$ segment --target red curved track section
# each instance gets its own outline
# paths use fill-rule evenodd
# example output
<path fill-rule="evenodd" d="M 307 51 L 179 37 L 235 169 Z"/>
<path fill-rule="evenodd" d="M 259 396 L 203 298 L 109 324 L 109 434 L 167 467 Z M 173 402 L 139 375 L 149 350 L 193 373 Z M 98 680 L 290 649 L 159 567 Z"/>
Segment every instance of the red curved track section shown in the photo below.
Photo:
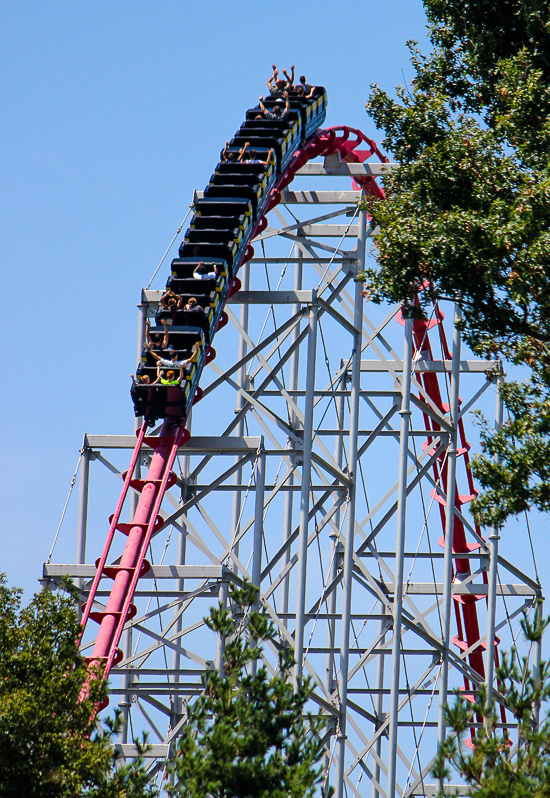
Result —
<path fill-rule="evenodd" d="M 165 420 L 158 437 L 146 437 L 146 426 L 139 429 L 137 442 L 114 515 L 110 518 L 110 526 L 102 555 L 96 562 L 97 569 L 87 602 L 83 605 L 82 634 L 90 618 L 100 625 L 89 664 L 103 664 L 103 678 L 107 678 L 112 666 L 122 659 L 122 653 L 118 647 L 125 623 L 136 613 L 132 601 L 138 580 L 150 567 L 145 556 L 151 538 L 164 524 L 159 513 L 166 490 L 174 484 L 176 478 L 171 470 L 178 450 L 190 437 L 184 423 L 175 428 L 169 420 Z M 250 235 L 251 240 L 267 226 L 266 214 L 281 201 L 281 191 L 290 184 L 301 167 L 314 158 L 338 153 L 345 163 L 362 163 L 374 155 L 381 162 L 389 162 L 375 143 L 359 130 L 343 126 L 321 129 L 297 151 L 272 190 L 270 198 Z M 483 647 L 480 640 L 476 603 L 481 597 L 454 597 L 457 632 L 454 642 L 463 651 L 469 649 L 468 660 L 472 669 L 484 679 Z M 468 446 L 462 419 L 459 423 L 459 436 L 471 497 L 460 496 L 455 486 L 454 504 L 458 509 L 476 493 L 468 465 Z M 427 332 L 434 323 L 415 321 L 414 338 L 417 350 L 431 360 L 431 347 Z M 153 447 L 154 452 L 146 477 L 136 481 L 132 477 L 143 443 Z M 132 523 L 120 523 L 121 512 L 130 487 L 140 491 L 140 497 Z M 437 374 L 421 374 L 423 386 L 436 405 L 445 413 Z M 105 611 L 97 612 L 91 610 L 102 577 L 114 579 Z M 128 537 L 119 565 L 107 565 L 111 543 L 117 530 Z M 361 189 L 371 196 L 382 199 L 386 196 L 371 175 L 353 180 L 354 188 Z M 455 553 L 468 552 L 472 546 L 467 542 L 463 524 L 455 517 L 453 547 Z M 456 559 L 454 578 L 464 578 L 471 573 L 468 559 Z M 439 484 L 446 485 L 446 466 L 443 456 L 434 466 L 434 475 Z M 446 357 L 450 358 L 442 322 L 442 314 L 438 312 L 436 321 Z M 425 414 L 425 429 L 438 433 L 437 425 Z M 249 243 L 240 265 L 253 258 L 254 249 Z M 236 276 L 230 295 L 241 286 Z M 464 678 L 464 690 L 472 689 L 469 680 Z M 445 509 L 441 507 L 442 524 L 445 529 Z M 199 387 L 194 400 L 199 401 L 201 392 Z"/>

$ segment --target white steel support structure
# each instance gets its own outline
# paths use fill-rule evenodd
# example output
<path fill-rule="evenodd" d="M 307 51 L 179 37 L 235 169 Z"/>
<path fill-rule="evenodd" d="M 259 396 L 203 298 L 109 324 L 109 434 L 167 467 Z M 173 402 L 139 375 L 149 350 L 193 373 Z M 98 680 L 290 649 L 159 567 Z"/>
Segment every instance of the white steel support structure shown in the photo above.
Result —
<path fill-rule="evenodd" d="M 393 611 L 393 637 L 391 661 L 391 681 L 389 727 L 388 795 L 394 795 L 396 786 L 396 777 L 399 711 L 399 692 L 401 661 L 402 618 L 403 608 L 403 585 L 405 554 L 406 511 L 407 493 L 407 474 L 410 424 L 411 420 L 411 368 L 405 368 L 405 364 L 412 363 L 412 347 L 413 325 L 412 318 L 405 321 L 405 333 L 403 363 L 403 376 L 401 386 L 401 409 L 397 510 L 397 526 L 395 552 L 394 594 Z"/>
<path fill-rule="evenodd" d="M 499 362 L 463 358 L 456 333 L 451 358 L 441 355 L 443 328 L 453 337 L 453 308 L 444 308 L 451 322 L 434 313 L 430 321 L 433 358 L 415 349 L 410 320 L 399 324 L 399 311 L 365 302 L 354 276 L 365 268 L 372 231 L 358 191 L 348 189 L 350 176 L 377 173 L 377 166 L 336 164 L 308 163 L 268 218 L 269 224 L 254 243 L 255 256 L 240 273 L 243 285 L 227 306 L 230 323 L 214 339 L 217 356 L 202 376 L 203 398 L 194 408 L 192 436 L 177 460 L 178 480 L 163 503 L 164 527 L 154 536 L 147 557 L 152 567 L 139 581 L 134 601 L 138 613 L 128 622 L 123 658 L 111 673 L 111 705 L 120 701 L 127 723 L 119 744 L 125 757 L 136 754 L 132 739 L 144 728 L 150 733 L 151 776 L 161 783 L 190 702 L 201 692 L 201 674 L 219 663 L 217 642 L 202 620 L 212 605 L 227 599 L 230 587 L 246 578 L 257 584 L 280 637 L 263 652 L 269 669 L 275 668 L 277 646 L 295 647 L 297 677 L 311 677 L 314 687 L 311 709 L 325 716 L 326 782 L 335 786 L 337 796 L 433 795 L 438 790 L 429 774 L 439 735 L 445 734 L 440 704 L 450 690 L 468 683 L 471 694 L 487 679 L 496 705 L 506 706 L 494 676 L 494 652 L 486 647 L 486 674 L 475 673 L 470 663 L 471 650 L 455 643 L 457 611 L 463 602 L 475 603 L 481 637 L 474 649 L 499 636 L 505 648 L 522 612 L 535 608 L 543 593 L 535 577 L 510 562 L 502 531 L 499 551 L 495 537 L 480 538 L 464 505 L 446 499 L 465 492 L 464 447 L 457 426 L 475 406 L 492 413 L 496 383 L 503 377 Z M 47 562 L 42 579 L 53 584 L 69 574 L 86 597 L 134 436 L 130 435 L 86 435 L 84 439 L 76 563 Z M 154 316 L 162 291 L 143 290 L 140 305 L 140 346 L 146 319 Z M 465 525 L 469 550 L 457 555 L 451 548 L 455 519 Z M 426 374 L 437 375 L 445 404 L 437 407 L 421 380 Z M 470 575 L 456 579 L 456 557 L 469 559 Z M 446 462 L 447 484 L 440 484 L 435 465 Z M 110 586 L 104 582 L 98 595 L 97 610 L 106 599 Z M 88 495 L 91 472 L 101 496 Z M 507 714 L 501 723 L 513 730 L 513 719 Z M 427 432 L 426 419 L 438 425 Z M 108 504 L 98 513 L 102 495 Z M 84 654 L 94 641 L 84 640 Z"/>

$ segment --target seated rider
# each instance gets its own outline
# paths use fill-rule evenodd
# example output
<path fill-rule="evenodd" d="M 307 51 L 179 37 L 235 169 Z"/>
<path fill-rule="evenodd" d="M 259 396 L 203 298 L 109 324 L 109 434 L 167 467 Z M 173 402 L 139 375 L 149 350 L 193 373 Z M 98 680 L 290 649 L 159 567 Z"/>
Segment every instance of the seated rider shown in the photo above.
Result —
<path fill-rule="evenodd" d="M 162 370 L 160 370 L 156 382 L 160 382 L 160 384 L 168 386 L 180 385 L 183 375 L 181 371 L 177 379 L 173 370 L 169 370 L 165 372 Z"/>
<path fill-rule="evenodd" d="M 189 366 L 193 363 L 197 363 L 200 352 L 201 346 L 200 342 L 196 341 L 193 345 L 190 358 L 186 362 Z"/>
<path fill-rule="evenodd" d="M 286 79 L 287 80 L 279 79 L 276 65 L 273 65 L 273 73 L 267 81 L 267 86 L 271 96 L 274 99 L 282 98 L 284 91 L 292 88 L 294 80 L 294 74 L 295 66 L 292 64 L 291 71 L 291 76 L 289 77 L 288 73 L 283 68 L 283 73 Z"/>
<path fill-rule="evenodd" d="M 271 110 L 266 109 L 263 103 L 264 98 L 262 95 L 259 99 L 259 106 L 264 118 L 271 120 L 283 120 L 287 115 L 290 109 L 288 94 L 289 93 L 285 91 L 282 96 L 285 98 L 286 102 L 284 109 L 277 105 Z"/>
<path fill-rule="evenodd" d="M 171 290 L 169 290 L 160 298 L 160 303 L 163 308 L 168 310 L 172 312 L 172 313 L 179 309 L 183 303 L 183 298 Z"/>
<path fill-rule="evenodd" d="M 132 373 L 130 376 L 132 380 L 133 386 L 136 387 L 141 384 L 142 385 L 147 385 L 151 384 L 149 376 L 147 374 L 143 374 L 138 377 L 139 381 L 140 382 L 136 381 L 135 377 Z"/>
<path fill-rule="evenodd" d="M 196 298 L 191 297 L 188 303 L 184 306 L 183 310 L 188 312 L 192 312 L 200 316 L 205 317 L 205 311 L 203 307 L 199 305 Z"/>
<path fill-rule="evenodd" d="M 200 280 L 213 280 L 217 279 L 218 275 L 218 270 L 216 266 L 213 262 L 207 263 L 201 261 L 196 267 L 193 273 L 193 278 Z"/>
<path fill-rule="evenodd" d="M 303 99 L 308 99 L 312 97 L 316 87 L 308 84 L 304 75 L 299 77 L 299 85 L 295 87 L 299 97 Z"/>
<path fill-rule="evenodd" d="M 243 148 L 240 149 L 238 155 L 235 151 L 228 152 L 229 142 L 230 141 L 226 141 L 226 144 L 221 154 L 221 162 L 235 162 L 239 163 L 242 162 Z"/>
<path fill-rule="evenodd" d="M 156 349 L 164 350 L 168 348 L 169 334 L 165 320 L 161 318 L 161 323 L 164 329 L 164 335 L 157 333 L 150 334 L 151 323 L 149 319 L 146 322 L 146 340 L 145 347 L 149 349 L 155 348 Z"/>
<path fill-rule="evenodd" d="M 173 350 L 169 358 L 163 358 L 156 354 L 155 352 L 151 351 L 151 354 L 156 361 L 157 359 L 157 370 L 162 367 L 170 367 L 179 369 L 179 373 L 182 378 L 184 370 L 190 367 L 197 360 L 198 350 L 201 347 L 198 341 L 193 346 L 190 358 L 183 360 L 179 360 L 177 350 Z"/>
<path fill-rule="evenodd" d="M 248 149 L 249 145 L 249 142 L 246 142 L 243 149 L 245 154 L 246 154 L 245 161 L 247 163 L 262 164 L 260 165 L 268 166 L 271 160 L 274 150 L 273 148 L 270 149 L 265 160 L 260 159 L 256 150 L 252 149 Z"/>

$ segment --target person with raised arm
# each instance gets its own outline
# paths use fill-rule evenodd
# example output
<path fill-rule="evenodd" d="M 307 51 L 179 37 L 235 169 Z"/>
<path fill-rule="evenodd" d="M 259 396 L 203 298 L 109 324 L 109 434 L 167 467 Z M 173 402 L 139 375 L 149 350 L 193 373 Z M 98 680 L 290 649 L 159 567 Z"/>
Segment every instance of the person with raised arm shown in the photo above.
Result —
<path fill-rule="evenodd" d="M 161 324 L 164 329 L 164 336 L 160 333 L 155 333 L 151 334 L 150 330 L 151 326 L 151 322 L 147 318 L 146 325 L 146 339 L 145 348 L 152 349 L 154 348 L 164 350 L 168 348 L 169 334 L 165 320 L 161 318 Z"/>
<path fill-rule="evenodd" d="M 244 153 L 244 147 L 240 149 L 238 153 L 234 151 L 228 151 L 229 145 L 229 141 L 226 141 L 226 144 L 221 154 L 221 162 L 242 162 Z"/>
<path fill-rule="evenodd" d="M 161 385 L 170 386 L 180 385 L 183 378 L 183 374 L 181 371 L 176 379 L 175 371 L 171 370 L 166 370 L 166 374 L 163 370 L 159 370 L 157 380 L 153 384 L 159 381 Z"/>
<path fill-rule="evenodd" d="M 247 150 L 247 156 L 245 160 L 246 163 L 260 164 L 264 166 L 268 166 L 271 160 L 274 150 L 272 147 L 269 151 L 265 160 L 260 159 L 256 150 L 252 149 Z"/>
<path fill-rule="evenodd" d="M 178 353 L 175 349 L 172 352 L 169 359 L 161 357 L 151 350 L 151 354 L 157 362 L 157 370 L 160 368 L 168 368 L 179 369 L 179 373 L 183 377 L 184 370 L 191 366 L 192 364 L 197 362 L 200 346 L 200 342 L 195 342 L 192 348 L 191 355 L 188 359 L 182 360 L 178 360 Z"/>
<path fill-rule="evenodd" d="M 264 118 L 271 120 L 283 120 L 287 115 L 290 109 L 288 92 L 284 91 L 282 95 L 286 102 L 283 110 L 278 104 L 272 110 L 268 110 L 263 103 L 265 97 L 261 96 L 259 99 L 259 106 Z"/>
<path fill-rule="evenodd" d="M 292 65 L 291 70 L 291 78 L 283 68 L 283 73 L 285 76 L 286 80 L 280 79 L 278 76 L 278 71 L 275 64 L 273 67 L 273 73 L 267 81 L 267 86 L 271 96 L 274 99 L 279 99 L 283 97 L 284 91 L 293 87 L 295 65 Z"/>
<path fill-rule="evenodd" d="M 160 301 L 160 305 L 165 309 L 174 312 L 177 310 L 179 310 L 183 302 L 183 298 L 171 290 L 169 290 L 161 297 Z"/>

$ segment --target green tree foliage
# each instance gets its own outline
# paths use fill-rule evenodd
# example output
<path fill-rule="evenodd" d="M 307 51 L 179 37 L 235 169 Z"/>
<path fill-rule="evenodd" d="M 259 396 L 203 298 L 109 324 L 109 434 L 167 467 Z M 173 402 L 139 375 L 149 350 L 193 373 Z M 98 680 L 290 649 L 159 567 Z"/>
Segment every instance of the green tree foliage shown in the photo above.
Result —
<path fill-rule="evenodd" d="M 470 787 L 470 794 L 476 798 L 547 798 L 550 794 L 550 721 L 548 713 L 540 719 L 541 706 L 550 699 L 550 670 L 548 661 L 542 662 L 535 673 L 529 668 L 532 645 L 540 640 L 549 620 L 541 621 L 538 616 L 533 623 L 524 618 L 522 624 L 524 634 L 531 646 L 528 655 L 520 657 L 515 649 L 504 657 L 497 671 L 501 692 L 506 695 L 506 703 L 518 724 L 517 738 L 512 740 L 506 728 L 497 729 L 498 717 L 495 703 L 487 704 L 486 695 L 482 689 L 476 705 L 469 704 L 459 693 L 446 712 L 447 723 L 452 732 L 440 747 L 432 773 L 442 783 L 451 777 L 453 771 L 458 772 Z M 470 726 L 473 713 L 484 718 L 484 726 L 471 741 L 471 747 L 465 746 L 465 737 L 470 738 Z"/>
<path fill-rule="evenodd" d="M 208 670 L 204 679 L 204 692 L 189 709 L 188 721 L 184 727 L 175 762 L 177 785 L 171 789 L 171 795 L 189 798 L 303 798 L 312 796 L 321 778 L 321 769 L 317 766 L 323 752 L 318 738 L 323 725 L 323 719 L 303 712 L 312 692 L 310 680 L 300 680 L 295 688 L 292 683 L 293 655 L 287 647 L 279 648 L 279 669 L 271 677 L 266 667 L 259 664 L 263 642 L 276 642 L 276 635 L 266 609 L 257 603 L 257 588 L 245 583 L 242 589 L 234 588 L 231 593 L 232 613 L 221 607 L 212 609 L 207 623 L 219 636 L 222 648 L 222 670 Z"/>
<path fill-rule="evenodd" d="M 370 211 L 382 230 L 377 240 L 377 267 L 364 274 L 371 300 L 404 302 L 409 315 L 422 314 L 431 302 L 442 299 L 458 301 L 463 309 L 463 334 L 468 343 L 482 355 L 500 354 L 532 370 L 528 383 L 507 388 L 503 396 L 509 411 L 521 411 L 528 421 L 506 423 L 497 441 L 489 445 L 490 433 L 485 431 L 486 454 L 473 465 L 487 496 L 475 506 L 485 522 L 500 523 L 506 516 L 534 503 L 543 510 L 550 510 L 549 443 L 543 416 L 548 417 L 550 396 L 550 5 L 548 0 L 424 0 L 430 34 L 431 52 L 424 56 L 413 41 L 409 43 L 415 75 L 410 88 L 398 87 L 396 100 L 374 84 L 366 109 L 385 134 L 384 145 L 401 165 L 386 181 L 387 201 L 371 201 Z M 502 461 L 497 467 L 490 460 L 491 448 L 497 449 Z"/>
<path fill-rule="evenodd" d="M 78 701 L 88 675 L 86 664 L 77 649 L 80 628 L 76 611 L 76 600 L 71 595 L 64 597 L 47 590 L 35 595 L 27 607 L 21 609 L 21 590 L 6 587 L 5 578 L 0 576 L 0 796 L 7 798 L 50 798 L 143 798 L 157 794 L 155 788 L 147 783 L 147 775 L 139 757 L 129 766 L 118 766 L 116 754 L 110 744 L 119 727 L 119 719 L 108 721 L 99 727 L 91 720 L 95 704 L 105 698 L 106 686 L 102 680 L 91 680 L 87 700 Z"/>

